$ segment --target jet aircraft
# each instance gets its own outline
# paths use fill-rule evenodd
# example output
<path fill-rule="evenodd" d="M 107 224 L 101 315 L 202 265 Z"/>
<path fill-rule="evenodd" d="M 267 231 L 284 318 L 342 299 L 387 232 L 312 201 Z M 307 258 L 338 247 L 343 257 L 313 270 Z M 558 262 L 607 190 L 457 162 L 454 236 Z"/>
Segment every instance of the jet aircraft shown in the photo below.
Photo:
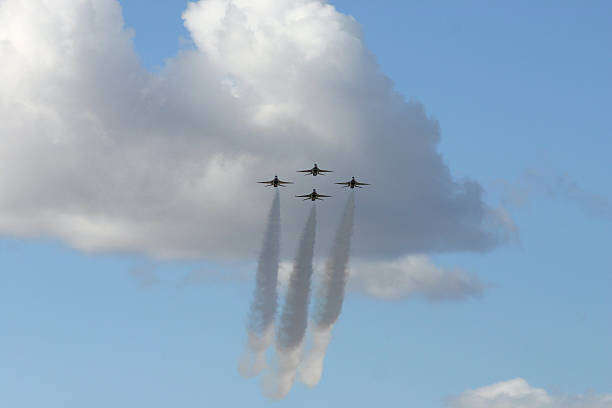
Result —
<path fill-rule="evenodd" d="M 333 171 L 328 170 L 324 170 L 319 168 L 315 162 L 313 169 L 304 170 L 296 171 L 299 172 L 307 173 L 303 175 L 305 175 L 310 174 L 314 176 L 316 176 L 319 174 L 324 175 L 324 173 L 331 172 Z"/>
<path fill-rule="evenodd" d="M 257 182 L 263 184 L 267 184 L 267 186 L 280 187 L 278 186 L 285 187 L 286 187 L 285 184 L 293 184 L 293 182 L 291 182 L 281 181 L 275 174 L 275 176 L 272 180 L 268 181 L 263 181 Z"/>
<path fill-rule="evenodd" d="M 296 195 L 296 197 L 303 198 L 304 198 L 304 201 L 309 200 L 313 201 L 318 200 L 322 200 L 321 196 L 322 197 L 332 197 L 328 195 L 323 195 L 316 192 L 316 189 L 313 189 L 312 193 L 304 195 Z"/>
<path fill-rule="evenodd" d="M 364 188 L 360 186 L 369 185 L 371 184 L 365 183 L 361 183 L 356 181 L 354 176 L 353 176 L 351 180 L 347 182 L 343 182 L 335 183 L 336 184 L 343 185 L 343 187 L 349 187 L 352 189 L 356 187 L 359 188 Z"/>

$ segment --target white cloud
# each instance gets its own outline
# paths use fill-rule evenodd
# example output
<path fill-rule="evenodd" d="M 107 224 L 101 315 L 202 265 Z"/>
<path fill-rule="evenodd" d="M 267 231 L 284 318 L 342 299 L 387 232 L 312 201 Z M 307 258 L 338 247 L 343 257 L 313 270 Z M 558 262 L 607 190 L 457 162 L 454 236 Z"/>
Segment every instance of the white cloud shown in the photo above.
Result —
<path fill-rule="evenodd" d="M 471 296 L 480 296 L 485 287 L 476 276 L 457 269 L 452 270 L 436 267 L 425 255 L 417 255 L 413 256 L 405 256 L 393 261 L 356 261 L 354 266 L 350 266 L 350 273 L 349 288 L 360 291 L 366 294 L 382 299 L 397 299 L 415 296 L 422 296 L 433 301 L 465 298 Z"/>
<path fill-rule="evenodd" d="M 475 181 L 455 181 L 436 149 L 439 137 L 438 124 L 427 116 L 420 103 L 407 103 L 393 91 L 391 81 L 381 74 L 372 54 L 363 46 L 360 27 L 352 17 L 339 13 L 330 5 L 314 0 L 204 0 L 190 4 L 183 17 L 197 48 L 180 54 L 158 74 L 146 73 L 134 52 L 130 31 L 124 28 L 120 6 L 116 0 L 0 1 L 0 117 L 2 137 L 0 148 L 0 233 L 17 236 L 58 238 L 77 248 L 92 251 L 119 251 L 140 252 L 163 258 L 245 259 L 254 257 L 259 247 L 263 219 L 272 198 L 267 190 L 253 182 L 276 174 L 298 182 L 284 191 L 281 199 L 283 250 L 292 253 L 306 210 L 305 203 L 292 201 L 292 195 L 318 187 L 321 192 L 339 196 L 344 193 L 330 182 L 357 176 L 374 185 L 357 195 L 354 251 L 365 259 L 396 259 L 407 254 L 462 250 L 487 250 L 502 242 L 508 223 L 482 201 L 482 189 Z M 321 204 L 317 245 L 326 249 L 344 200 L 333 199 Z M 336 172 L 326 178 L 296 176 L 295 169 L 310 167 L 315 160 Z"/>
<path fill-rule="evenodd" d="M 546 390 L 532 387 L 522 377 L 512 380 L 472 390 L 467 391 L 456 397 L 448 399 L 447 407 L 452 408 L 612 408 L 612 395 L 597 395 L 593 394 L 577 395 L 551 395 Z"/>

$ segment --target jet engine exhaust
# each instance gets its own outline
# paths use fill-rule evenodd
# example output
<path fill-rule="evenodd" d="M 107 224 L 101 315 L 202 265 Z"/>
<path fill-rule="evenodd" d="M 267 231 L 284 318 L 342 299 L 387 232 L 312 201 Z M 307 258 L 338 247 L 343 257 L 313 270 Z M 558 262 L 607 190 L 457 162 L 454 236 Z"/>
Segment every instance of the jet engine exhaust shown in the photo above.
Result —
<path fill-rule="evenodd" d="M 341 221 L 336 232 L 334 243 L 326 262 L 324 275 L 316 295 L 316 306 L 313 320 L 314 326 L 310 330 L 312 341 L 311 347 L 308 352 L 300 369 L 300 381 L 311 387 L 317 385 L 321 378 L 326 350 L 331 339 L 331 331 L 341 312 L 347 278 L 347 267 L 349 259 L 351 237 L 353 229 L 355 200 L 354 192 L 351 192 L 346 204 Z"/>
<path fill-rule="evenodd" d="M 316 207 L 313 205 L 301 236 L 293 269 L 289 282 L 284 305 L 280 317 L 276 342 L 276 350 L 278 365 L 276 372 L 264 379 L 264 392 L 269 398 L 280 399 L 287 395 L 293 384 L 295 376 L 302 354 L 303 339 L 306 331 L 309 301 L 313 268 L 312 263 L 314 250 L 316 221 Z"/>
<path fill-rule="evenodd" d="M 265 367 L 265 352 L 274 340 L 274 323 L 277 307 L 277 282 L 279 263 L 280 231 L 280 193 L 276 191 L 268 217 L 268 222 L 258 262 L 256 274 L 256 283 L 247 323 L 248 343 L 244 354 L 239 363 L 239 371 L 243 377 L 257 376 Z"/>

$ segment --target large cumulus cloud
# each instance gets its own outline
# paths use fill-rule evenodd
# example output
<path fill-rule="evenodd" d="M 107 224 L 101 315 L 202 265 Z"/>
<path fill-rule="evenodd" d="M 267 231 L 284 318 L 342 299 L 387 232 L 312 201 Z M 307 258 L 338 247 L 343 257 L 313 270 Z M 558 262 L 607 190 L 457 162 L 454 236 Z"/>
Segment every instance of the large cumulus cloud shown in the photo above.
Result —
<path fill-rule="evenodd" d="M 202 0 L 188 5 L 183 17 L 197 47 L 170 60 L 160 74 L 151 74 L 142 68 L 133 49 L 130 30 L 125 28 L 117 0 L 4 0 L 0 2 L 0 207 L 0 234 L 55 237 L 83 250 L 140 252 L 163 258 L 252 259 L 259 245 L 263 219 L 272 196 L 255 182 L 278 175 L 298 183 L 283 192 L 283 249 L 294 249 L 305 204 L 288 197 L 314 188 L 336 196 L 345 193 L 330 183 L 355 176 L 374 185 L 357 195 L 354 252 L 364 259 L 390 261 L 412 254 L 463 250 L 482 251 L 498 245 L 508 230 L 508 221 L 483 203 L 481 186 L 473 180 L 455 181 L 437 150 L 440 129 L 418 102 L 407 102 L 393 91 L 392 82 L 380 72 L 374 57 L 364 46 L 359 24 L 330 5 L 316 0 Z M 343 200 L 331 199 L 322 205 L 318 234 L 323 248 L 329 243 Z M 297 175 L 294 170 L 311 167 L 315 159 L 322 167 L 336 170 L 331 176 L 314 178 Z"/>

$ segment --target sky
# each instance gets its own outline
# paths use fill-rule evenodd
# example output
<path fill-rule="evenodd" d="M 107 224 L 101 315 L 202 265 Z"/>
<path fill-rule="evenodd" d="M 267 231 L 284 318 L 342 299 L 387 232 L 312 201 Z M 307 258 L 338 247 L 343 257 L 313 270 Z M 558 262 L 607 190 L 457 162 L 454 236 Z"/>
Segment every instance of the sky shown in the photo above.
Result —
<path fill-rule="evenodd" d="M 409 404 L 422 407 L 612 407 L 610 292 L 612 286 L 610 164 L 607 155 L 611 128 L 606 114 L 612 104 L 610 4 L 601 1 L 583 7 L 572 2 L 517 2 L 497 7 L 485 2 L 411 4 L 407 2 L 335 1 L 333 10 L 308 1 L 259 0 L 251 10 L 241 0 L 228 10 L 224 1 L 208 0 L 189 6 L 184 2 L 64 0 L 51 11 L 45 1 L 0 1 L 0 54 L 7 63 L 1 70 L 0 114 L 4 122 L 0 195 L 0 305 L 8 316 L 0 325 L 0 397 L 7 406 L 226 406 L 359 406 Z M 297 183 L 281 194 L 281 287 L 286 278 L 309 207 L 290 199 L 315 187 L 325 193 L 331 181 L 352 175 L 374 185 L 357 193 L 349 279 L 342 313 L 333 328 L 320 383 L 311 389 L 298 381 L 283 400 L 272 402 L 261 389 L 261 378 L 243 379 L 237 367 L 247 339 L 247 316 L 253 291 L 256 264 L 272 194 L 254 183 L 276 173 Z M 322 269 L 345 199 L 332 189 L 333 198 L 317 205 L 315 272 Z M 292 172 L 315 161 L 336 171 L 332 180 L 311 182 Z M 275 25 L 287 10 L 306 24 Z"/>

